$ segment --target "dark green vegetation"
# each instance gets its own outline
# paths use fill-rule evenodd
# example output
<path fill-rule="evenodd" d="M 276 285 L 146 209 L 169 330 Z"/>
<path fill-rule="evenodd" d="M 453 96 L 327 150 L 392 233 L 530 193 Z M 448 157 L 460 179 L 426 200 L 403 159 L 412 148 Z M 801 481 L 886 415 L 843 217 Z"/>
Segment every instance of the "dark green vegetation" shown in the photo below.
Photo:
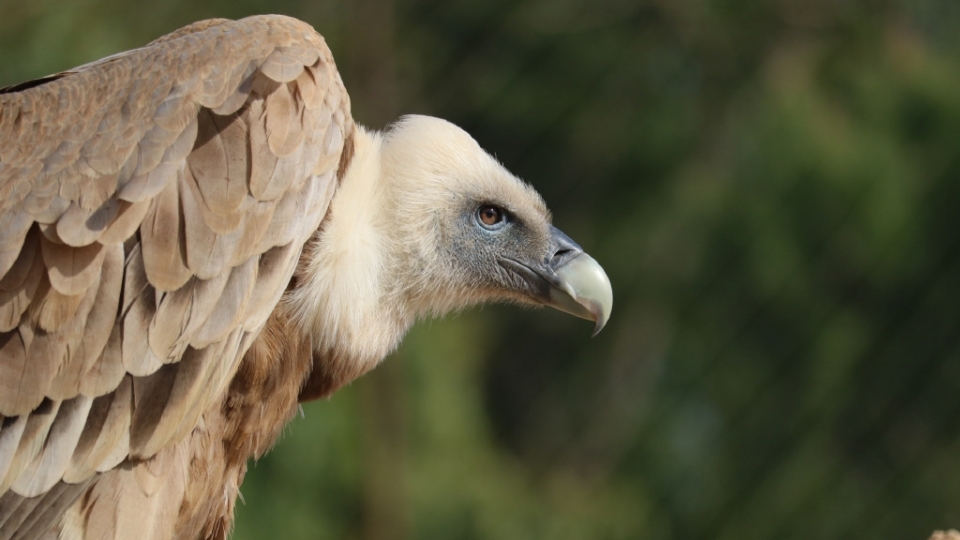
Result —
<path fill-rule="evenodd" d="M 377 126 L 401 111 L 443 116 L 465 127 L 504 163 L 543 192 L 560 227 L 606 266 L 617 301 L 608 329 L 590 340 L 590 324 L 561 314 L 494 307 L 418 327 L 383 368 L 324 402 L 309 404 L 275 451 L 250 470 L 234 538 L 425 539 L 924 539 L 933 529 L 960 525 L 960 8 L 955 0 L 868 1 L 794 0 L 538 0 L 261 2 L 249 0 L 131 2 L 118 0 L 72 2 L 0 0 L 0 86 L 36 77 L 138 45 L 196 19 L 279 11 L 308 21 L 329 39 L 360 121 Z"/>

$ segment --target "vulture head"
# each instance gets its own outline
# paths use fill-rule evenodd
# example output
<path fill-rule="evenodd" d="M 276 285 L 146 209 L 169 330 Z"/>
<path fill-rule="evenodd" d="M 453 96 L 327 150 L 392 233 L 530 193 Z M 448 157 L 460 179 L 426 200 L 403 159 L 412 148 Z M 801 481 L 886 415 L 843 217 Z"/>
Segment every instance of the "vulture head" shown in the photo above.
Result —
<path fill-rule="evenodd" d="M 535 306 L 547 305 L 595 322 L 595 334 L 605 325 L 612 307 L 611 284 L 601 267 L 572 240 L 551 224 L 551 215 L 539 194 L 486 153 L 465 131 L 447 121 L 425 116 L 405 116 L 382 134 L 358 130 L 353 159 L 312 250 L 306 253 L 301 285 L 290 298 L 304 331 L 311 335 L 315 354 L 339 357 L 366 372 L 396 345 L 416 318 L 439 315 L 481 303 L 503 301 Z"/>

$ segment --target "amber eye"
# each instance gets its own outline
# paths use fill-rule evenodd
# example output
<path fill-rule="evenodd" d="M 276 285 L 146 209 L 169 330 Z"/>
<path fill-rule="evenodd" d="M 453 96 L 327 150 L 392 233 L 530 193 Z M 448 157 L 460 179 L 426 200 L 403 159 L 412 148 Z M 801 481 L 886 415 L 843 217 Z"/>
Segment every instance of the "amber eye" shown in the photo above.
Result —
<path fill-rule="evenodd" d="M 495 206 L 489 205 L 484 205 L 477 210 L 477 218 L 482 225 L 487 228 L 497 228 L 504 222 L 504 214 L 503 210 Z"/>

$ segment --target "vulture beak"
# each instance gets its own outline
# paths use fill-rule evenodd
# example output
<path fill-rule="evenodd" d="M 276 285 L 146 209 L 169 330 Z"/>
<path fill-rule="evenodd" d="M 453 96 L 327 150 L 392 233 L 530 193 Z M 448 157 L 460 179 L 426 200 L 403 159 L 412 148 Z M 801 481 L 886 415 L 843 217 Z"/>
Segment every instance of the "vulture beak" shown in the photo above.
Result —
<path fill-rule="evenodd" d="M 557 309 L 588 320 L 595 321 L 594 337 L 600 332 L 609 318 L 612 308 L 612 289 L 609 279 L 601 266 L 570 238 L 558 229 L 551 226 L 551 246 L 550 255 L 542 262 L 535 264 L 524 263 L 515 259 L 503 259 L 502 264 L 517 274 L 531 285 L 535 292 L 534 300 Z"/>

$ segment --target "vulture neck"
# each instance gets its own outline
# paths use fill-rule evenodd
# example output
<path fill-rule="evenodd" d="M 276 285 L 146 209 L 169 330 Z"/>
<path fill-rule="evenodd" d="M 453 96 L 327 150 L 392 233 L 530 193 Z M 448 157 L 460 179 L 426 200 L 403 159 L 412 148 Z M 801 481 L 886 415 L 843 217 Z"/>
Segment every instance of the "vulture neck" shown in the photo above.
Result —
<path fill-rule="evenodd" d="M 396 347 L 418 315 L 399 281 L 391 278 L 393 270 L 404 264 L 402 241 L 398 240 L 391 182 L 383 172 L 381 157 L 383 139 L 380 133 L 366 131 L 359 126 L 353 135 L 354 153 L 333 199 L 327 216 L 314 238 L 305 248 L 297 274 L 296 288 L 289 293 L 287 307 L 304 336 L 308 336 L 313 355 L 313 372 L 303 388 L 307 399 L 325 396 L 371 369 Z"/>

